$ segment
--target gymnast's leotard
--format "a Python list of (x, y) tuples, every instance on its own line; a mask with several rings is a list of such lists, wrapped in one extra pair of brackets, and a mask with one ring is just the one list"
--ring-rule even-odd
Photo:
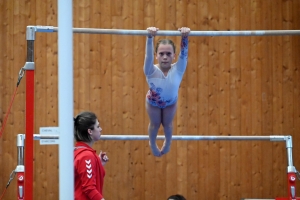
[(153, 64), (154, 55), (153, 52), (153, 38), (147, 38), (146, 45), (146, 51), (144, 67), (144, 71), (149, 88), (146, 97), (146, 101), (152, 105), (160, 108), (164, 108), (168, 106), (172, 105), (177, 102), (179, 87), (182, 80), (183, 75), (186, 69), (187, 64), (188, 50), (188, 37), (182, 37), (180, 54), (177, 62), (171, 65), (171, 68), (166, 76), (164, 74), (159, 68), (158, 66)]

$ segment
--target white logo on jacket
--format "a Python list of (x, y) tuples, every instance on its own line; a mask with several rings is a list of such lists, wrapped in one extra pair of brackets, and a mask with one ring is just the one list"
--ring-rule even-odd
[(92, 160), (85, 160), (86, 164), (87, 171), (86, 169), (87, 173), (87, 177), (90, 178), (92, 177), (92, 171), (91, 166), (92, 168), (91, 161)]

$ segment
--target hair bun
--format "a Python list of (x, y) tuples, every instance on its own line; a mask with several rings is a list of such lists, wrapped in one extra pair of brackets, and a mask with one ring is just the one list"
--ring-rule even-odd
[(78, 120), (78, 117), (77, 116), (73, 118), (74, 124), (75, 127)]

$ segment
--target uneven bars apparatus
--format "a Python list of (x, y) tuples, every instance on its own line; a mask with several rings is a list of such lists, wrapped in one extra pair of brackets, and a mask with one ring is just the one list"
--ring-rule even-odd
[[(287, 166), (288, 178), (288, 192), (290, 195), (290, 199), (300, 199), (296, 197), (296, 189), (295, 185), (296, 179), (296, 173), (297, 171), (293, 164), (292, 147), (292, 136), (289, 135), (285, 136), (274, 135), (266, 136), (210, 136), (188, 135), (173, 135), (171, 140), (184, 141), (210, 141), (214, 140), (221, 141), (263, 141), (280, 142), (285, 141), (286, 145), (287, 153), (287, 160), (288, 168)], [(149, 137), (146, 135), (102, 135), (100, 140), (149, 140)], [(24, 158), (24, 146), (25, 134), (18, 134), (17, 138), (18, 158), (18, 164), (17, 168), (23, 168)], [(59, 139), (59, 135), (48, 135), (34, 134), (33, 137), (34, 140), (51, 139)], [(163, 140), (166, 138), (160, 135), (156, 137), (159, 140)], [(283, 200), (287, 198), (276, 198), (276, 200)]]
[[(32, 191), (33, 191), (33, 137), (34, 109), (34, 74), (33, 72), (35, 67), (34, 62), (34, 41), (36, 32), (44, 32), (48, 33), (55, 32), (65, 33), (70, 31), (74, 33), (99, 34), (133, 35), (148, 35), (147, 30), (136, 30), (114, 29), (77, 28), (70, 27), (71, 23), (67, 16), (67, 19), (70, 24), (66, 23), (61, 23), (67, 26), (66, 29), (63, 25), (60, 32), (58, 27), (48, 26), (27, 26), (26, 30), (27, 48), (27, 59), (23, 68), (26, 72), (26, 123), (26, 135), (29, 136), (25, 143), (27, 147), (25, 152), (26, 156), (25, 165), (27, 171), (32, 173), (27, 173), (27, 174), (23, 183), (26, 187), (26, 193), (28, 199), (33, 199)], [(191, 31), (189, 35), (192, 36), (272, 36), (295, 35), (300, 35), (300, 30), (248, 30), (244, 31)], [(60, 93), (58, 97), (59, 101), (59, 107), (68, 108), (73, 105), (73, 101), (69, 97), (74, 95), (68, 95), (64, 93)], [(70, 53), (72, 56), (72, 42), (70, 42), (66, 45), (60, 45), (60, 39), (59, 41), (59, 54), (61, 52), (66, 53), (65, 63), (68, 65), (67, 59), (71, 64), (73, 59), (70, 60)], [(65, 129), (71, 123), (69, 118), (61, 118), (61, 115), (65, 116), (74, 114), (68, 109), (70, 112), (59, 112), (59, 121), (68, 121), (63, 125), (59, 125), (61, 130), (62, 126)], [(62, 84), (62, 79), (60, 75), (64, 73), (59, 69), (59, 73), (58, 77), (59, 81), (59, 92), (64, 88), (72, 88), (73, 84), (72, 83)], [(179, 31), (167, 31), (159, 30), (156, 35), (167, 36), (180, 36)], [(68, 184), (60, 184), (60, 191), (68, 191), (69, 189)], [(72, 163), (66, 164), (64, 160), (62, 166), (68, 168), (72, 167)], [(61, 11), (60, 7), (67, 7), (63, 3), (59, 4), (59, 14)], [(69, 153), (72, 149), (68, 143), (68, 147), (65, 148)], [(70, 192), (63, 192), (67, 196), (74, 196)], [(24, 169), (20, 169), (18, 173), (25, 173)], [(66, 180), (65, 177), (62, 177), (60, 172), (60, 180)], [(294, 171), (288, 167), (288, 172), (294, 173)], [(71, 48), (70, 52), (63, 50)], [(71, 73), (65, 73), (69, 74), (68, 78), (73, 75)], [(289, 190), (289, 196), (291, 197), (291, 193)], [(61, 19), (59, 16), (59, 25)], [(67, 98), (61, 98), (62, 95)], [(61, 151), (59, 151), (61, 157)], [(71, 36), (68, 41), (72, 38)], [(62, 141), (63, 136), (60, 140)], [(263, 139), (261, 138), (257, 140)]]

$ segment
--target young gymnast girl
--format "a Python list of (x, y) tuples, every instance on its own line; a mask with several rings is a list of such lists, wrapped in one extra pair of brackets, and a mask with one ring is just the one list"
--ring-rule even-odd
[[(181, 42), (181, 47), (178, 59), (176, 63), (172, 64), (175, 58), (175, 46), (172, 40), (167, 39), (163, 39), (158, 42), (155, 49), (156, 58), (159, 64), (154, 64), (154, 54), (153, 39), (159, 29), (155, 27), (147, 27), (148, 34), (146, 42), (146, 52), (144, 64), (144, 71), (149, 88), (149, 90), (146, 96), (146, 108), (150, 121), (148, 128), (149, 142), (153, 155), (159, 157), (169, 152), (172, 140), (172, 134), (173, 126), (172, 122), (176, 112), (179, 87), (187, 65), (188, 51), (188, 36), (190, 32), (190, 28), (184, 27), (178, 29), (181, 33), (182, 37)], [(161, 123), (164, 129), (165, 140), (161, 149), (157, 148), (156, 139)]]

